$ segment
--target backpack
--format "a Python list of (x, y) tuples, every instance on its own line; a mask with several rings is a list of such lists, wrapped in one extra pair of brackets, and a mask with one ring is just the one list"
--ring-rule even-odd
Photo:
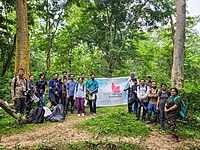
[[(179, 112), (179, 114), (178, 114), (180, 118), (185, 118), (186, 116), (186, 106), (183, 100), (181, 100), (181, 106)], [(177, 99), (178, 98), (180, 98), (180, 96), (176, 96), (174, 99), (174, 103)]]
[(30, 123), (43, 123), (44, 119), (45, 110), (43, 108), (37, 107), (32, 111), (32, 112), (30, 116), (30, 117), (27, 122)]
[(64, 109), (63, 105), (61, 104), (57, 104), (54, 108), (53, 112), (52, 113), (52, 117), (51, 115), (50, 121), (55, 122), (63, 122), (65, 118)]
[[(147, 92), (147, 90), (148, 86), (146, 84), (145, 86), (145, 92)], [(139, 87), (139, 91), (140, 89), (140, 85), (138, 85)]]
[[(77, 82), (75, 85), (76, 89), (75, 93), (76, 92), (78, 91), (78, 87), (79, 83)], [(84, 91), (85, 85), (82, 83), (83, 89), (83, 93)]]

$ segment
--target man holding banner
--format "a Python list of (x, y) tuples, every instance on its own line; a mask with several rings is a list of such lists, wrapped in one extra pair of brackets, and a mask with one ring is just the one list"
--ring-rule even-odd
[(96, 104), (97, 96), (99, 85), (97, 81), (96, 79), (95, 81), (95, 74), (93, 73), (89, 76), (91, 76), (91, 80), (88, 81), (86, 86), (89, 97), (90, 114), (91, 113), (94, 115), (96, 115)]

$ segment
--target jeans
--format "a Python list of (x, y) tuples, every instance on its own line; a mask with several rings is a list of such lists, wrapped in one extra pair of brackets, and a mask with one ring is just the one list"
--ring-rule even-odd
[(146, 119), (146, 115), (147, 111), (148, 102), (140, 102), (139, 100), (138, 104), (136, 116), (138, 118), (140, 118), (141, 107), (143, 107), (142, 119), (145, 120)]
[(71, 103), (71, 111), (73, 114), (74, 108), (74, 96), (70, 96), (68, 100), (68, 98), (65, 100), (67, 100), (66, 104), (67, 102), (67, 107), (66, 110), (68, 114), (69, 103)]
[(81, 110), (83, 114), (84, 112), (85, 114), (84, 105), (85, 101), (84, 98), (77, 98), (76, 96), (76, 104), (77, 112), (79, 115)]
[(97, 95), (95, 95), (95, 99), (93, 100), (89, 100), (90, 112), (91, 113), (95, 113), (96, 115), (96, 105)]
[(15, 101), (15, 109), (17, 113), (24, 113), (24, 112), (26, 108), (26, 98), (16, 98)]
[(45, 97), (43, 97), (43, 94), (45, 93), (39, 93), (38, 91), (37, 96), (40, 100), (40, 101), (39, 102), (38, 100), (37, 106), (40, 107), (40, 103), (41, 100), (42, 106), (43, 108), (45, 105)]
[(49, 99), (52, 105), (55, 106), (58, 104), (59, 104), (59, 102), (60, 96), (53, 94), (49, 96)]
[(152, 115), (152, 110), (154, 113), (153, 121), (156, 122), (157, 120), (158, 114), (156, 108), (156, 104), (153, 104), (149, 103), (148, 106), (148, 120), (150, 120)]

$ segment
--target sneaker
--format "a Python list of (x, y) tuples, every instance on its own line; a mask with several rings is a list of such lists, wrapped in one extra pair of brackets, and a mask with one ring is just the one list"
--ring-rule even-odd
[(96, 113), (93, 113), (94, 116), (96, 116)]
[(84, 113), (82, 113), (82, 116), (84, 116)]
[(80, 116), (80, 114), (77, 115)]

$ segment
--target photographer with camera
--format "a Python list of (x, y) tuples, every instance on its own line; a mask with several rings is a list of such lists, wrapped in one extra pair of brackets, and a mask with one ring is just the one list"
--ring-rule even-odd
[(18, 71), (18, 75), (12, 79), (11, 86), (11, 90), (12, 100), (13, 100), (16, 112), (19, 113), (23, 114), (26, 108), (26, 100), (28, 92), (28, 88), (29, 86), (27, 80), (27, 78), (26, 80), (24, 76), (25, 70), (22, 68), (21, 67)]

